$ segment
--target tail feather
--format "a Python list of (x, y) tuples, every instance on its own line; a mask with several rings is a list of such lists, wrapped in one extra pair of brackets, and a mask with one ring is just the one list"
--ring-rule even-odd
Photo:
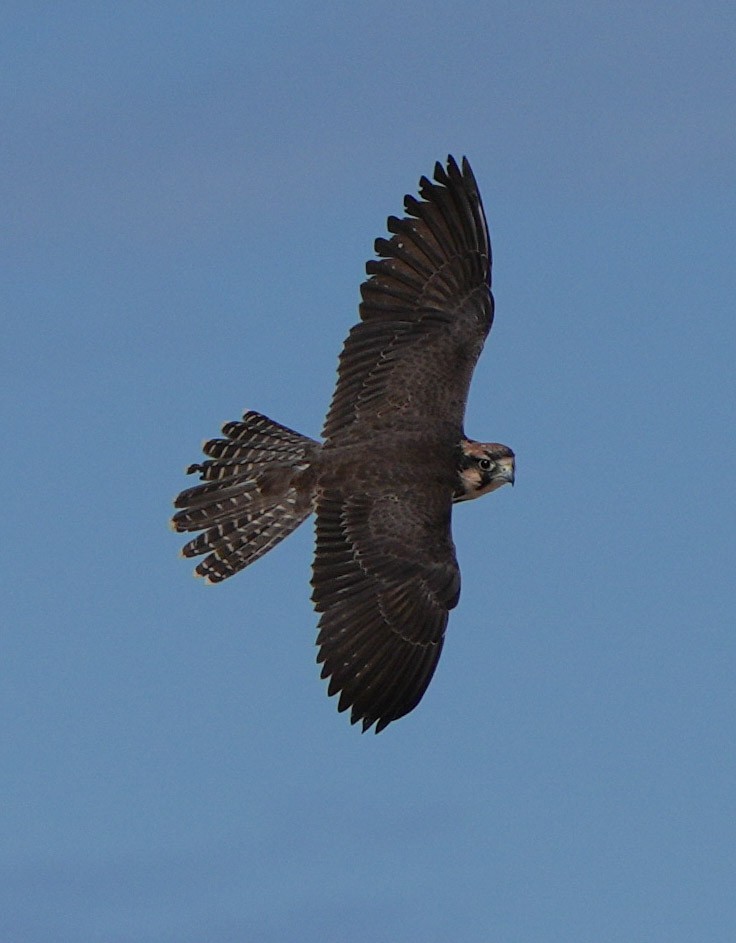
[(174, 506), (178, 508), (191, 509), (212, 504), (214, 497), (223, 502), (232, 496), (240, 496), (246, 503), (258, 498), (259, 494), (258, 484), (255, 477), (258, 471), (251, 471), (240, 475), (231, 477), (226, 480), (220, 480), (192, 487), (184, 490), (175, 499)]
[(185, 557), (209, 554), (195, 569), (195, 573), (210, 582), (222, 581), (259, 558), (299, 526), (311, 512), (311, 494), (301, 494), (294, 485), (295, 475), (306, 470), (320, 446), (317, 442), (254, 412), (247, 412), (241, 421), (226, 423), (221, 430), (227, 438), (210, 440), (202, 449), (211, 459), (189, 466), (188, 473), (199, 473), (202, 484), (183, 490), (175, 500), (175, 507), (179, 509), (172, 519), (172, 526), (177, 532), (204, 531), (184, 546), (182, 552)]
[(315, 444), (313, 440), (277, 423), (254, 411), (247, 411), (242, 420), (225, 423), (221, 429), (226, 438), (211, 439), (203, 444), (203, 451), (210, 459), (189, 466), (186, 473), (200, 473), (200, 480), (207, 481), (248, 474), (258, 468), (276, 462), (297, 463), (304, 460), (311, 452)]
[(247, 512), (254, 513), (273, 502), (271, 498), (265, 498), (259, 493), (257, 482), (249, 481), (234, 487), (223, 487), (221, 491), (209, 490), (202, 495), (196, 488), (190, 489), (191, 493), (179, 506), (183, 508), (172, 517), (172, 527), (179, 532), (200, 530), (215, 522), (222, 523), (243, 517)]
[(205, 443), (202, 450), (211, 458), (226, 462), (233, 461), (243, 463), (261, 463), (274, 461), (295, 460), (302, 458), (313, 444), (312, 440), (254, 411), (250, 411), (245, 413), (242, 421), (227, 422), (221, 429), (226, 439), (214, 439)]
[(211, 583), (220, 582), (257, 560), (295, 530), (309, 515), (311, 509), (296, 511), (296, 500), (291, 495), (286, 501), (264, 510), (252, 519), (243, 519), (215, 526), (188, 543), (182, 550), (183, 555), (188, 557), (211, 551), (207, 557), (196, 566), (194, 573)]

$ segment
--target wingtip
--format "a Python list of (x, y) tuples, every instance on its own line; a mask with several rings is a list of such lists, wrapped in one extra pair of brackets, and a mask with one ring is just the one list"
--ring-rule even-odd
[(435, 162), (434, 175), (434, 180), (442, 185), (447, 186), (452, 182), (457, 182), (467, 178), (474, 180), (473, 173), (466, 155), (461, 156), (459, 163), (453, 154), (448, 154), (444, 165), (439, 161)]

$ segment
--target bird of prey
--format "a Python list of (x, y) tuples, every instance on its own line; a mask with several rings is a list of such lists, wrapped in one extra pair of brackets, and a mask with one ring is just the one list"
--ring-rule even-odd
[(328, 695), (339, 694), (338, 710), (351, 709), (351, 721), (378, 732), (416, 707), (433, 676), (443, 645), (448, 616), (460, 595), (460, 574), (451, 533), (451, 505), (486, 494), (514, 481), (515, 453), (506, 445), (473, 441), (464, 434), (464, 413), (472, 373), (493, 321), (494, 303), (490, 289), (491, 247), (481, 198), (469, 163), (448, 157), (446, 166), (436, 163), (433, 181), (421, 177), (418, 198), (406, 195), (404, 218), (388, 217), (389, 238), (378, 238), (361, 290), (360, 321), (350, 330), (339, 359), (338, 379), (319, 443), (252, 410), (222, 427), (222, 436), (204, 443), (206, 459), (187, 468), (202, 482), (179, 493), (172, 525), (179, 532), (202, 531), (182, 548), (185, 558), (207, 554), (194, 571), (210, 583), (221, 582), (255, 561), (297, 528), (312, 513), (316, 518), (316, 546), (311, 584), (313, 605), (320, 614), (317, 643), (323, 678), (329, 678)]

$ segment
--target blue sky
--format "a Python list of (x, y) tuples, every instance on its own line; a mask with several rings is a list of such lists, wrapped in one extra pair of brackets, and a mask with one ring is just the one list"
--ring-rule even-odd
[[(15, 943), (161, 943), (315, 941), (463, 943), (672, 943), (735, 939), (736, 816), (734, 586), (734, 286), (736, 19), (732, 4), (362, 3), (164, 3), (6, 3), (0, 16), (2, 242), (4, 519), (1, 687), (0, 938)], [(249, 407), (317, 436), (329, 401), (340, 345), (355, 317), (364, 264), (406, 192), (447, 153), (468, 154), (482, 189), (493, 241), (497, 320), (474, 379), (466, 422), (469, 435), (511, 443), (518, 455), (517, 487), (456, 510), (453, 525), (464, 585), (437, 674), (420, 708), (381, 734), (361, 736), (328, 699), (314, 663), (315, 616), (309, 603), (310, 525), (241, 575), (213, 589), (194, 581), (166, 521), (201, 441)]]

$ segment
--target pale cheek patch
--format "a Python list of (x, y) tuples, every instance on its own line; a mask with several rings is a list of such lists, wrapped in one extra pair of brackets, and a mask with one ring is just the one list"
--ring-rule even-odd
[(463, 484), (464, 491), (463, 496), (454, 500), (470, 500), (475, 499), (496, 490), (506, 482), (500, 481), (493, 481), (488, 484), (481, 486), (481, 475), (477, 468), (470, 468), (462, 471), (460, 476)]

